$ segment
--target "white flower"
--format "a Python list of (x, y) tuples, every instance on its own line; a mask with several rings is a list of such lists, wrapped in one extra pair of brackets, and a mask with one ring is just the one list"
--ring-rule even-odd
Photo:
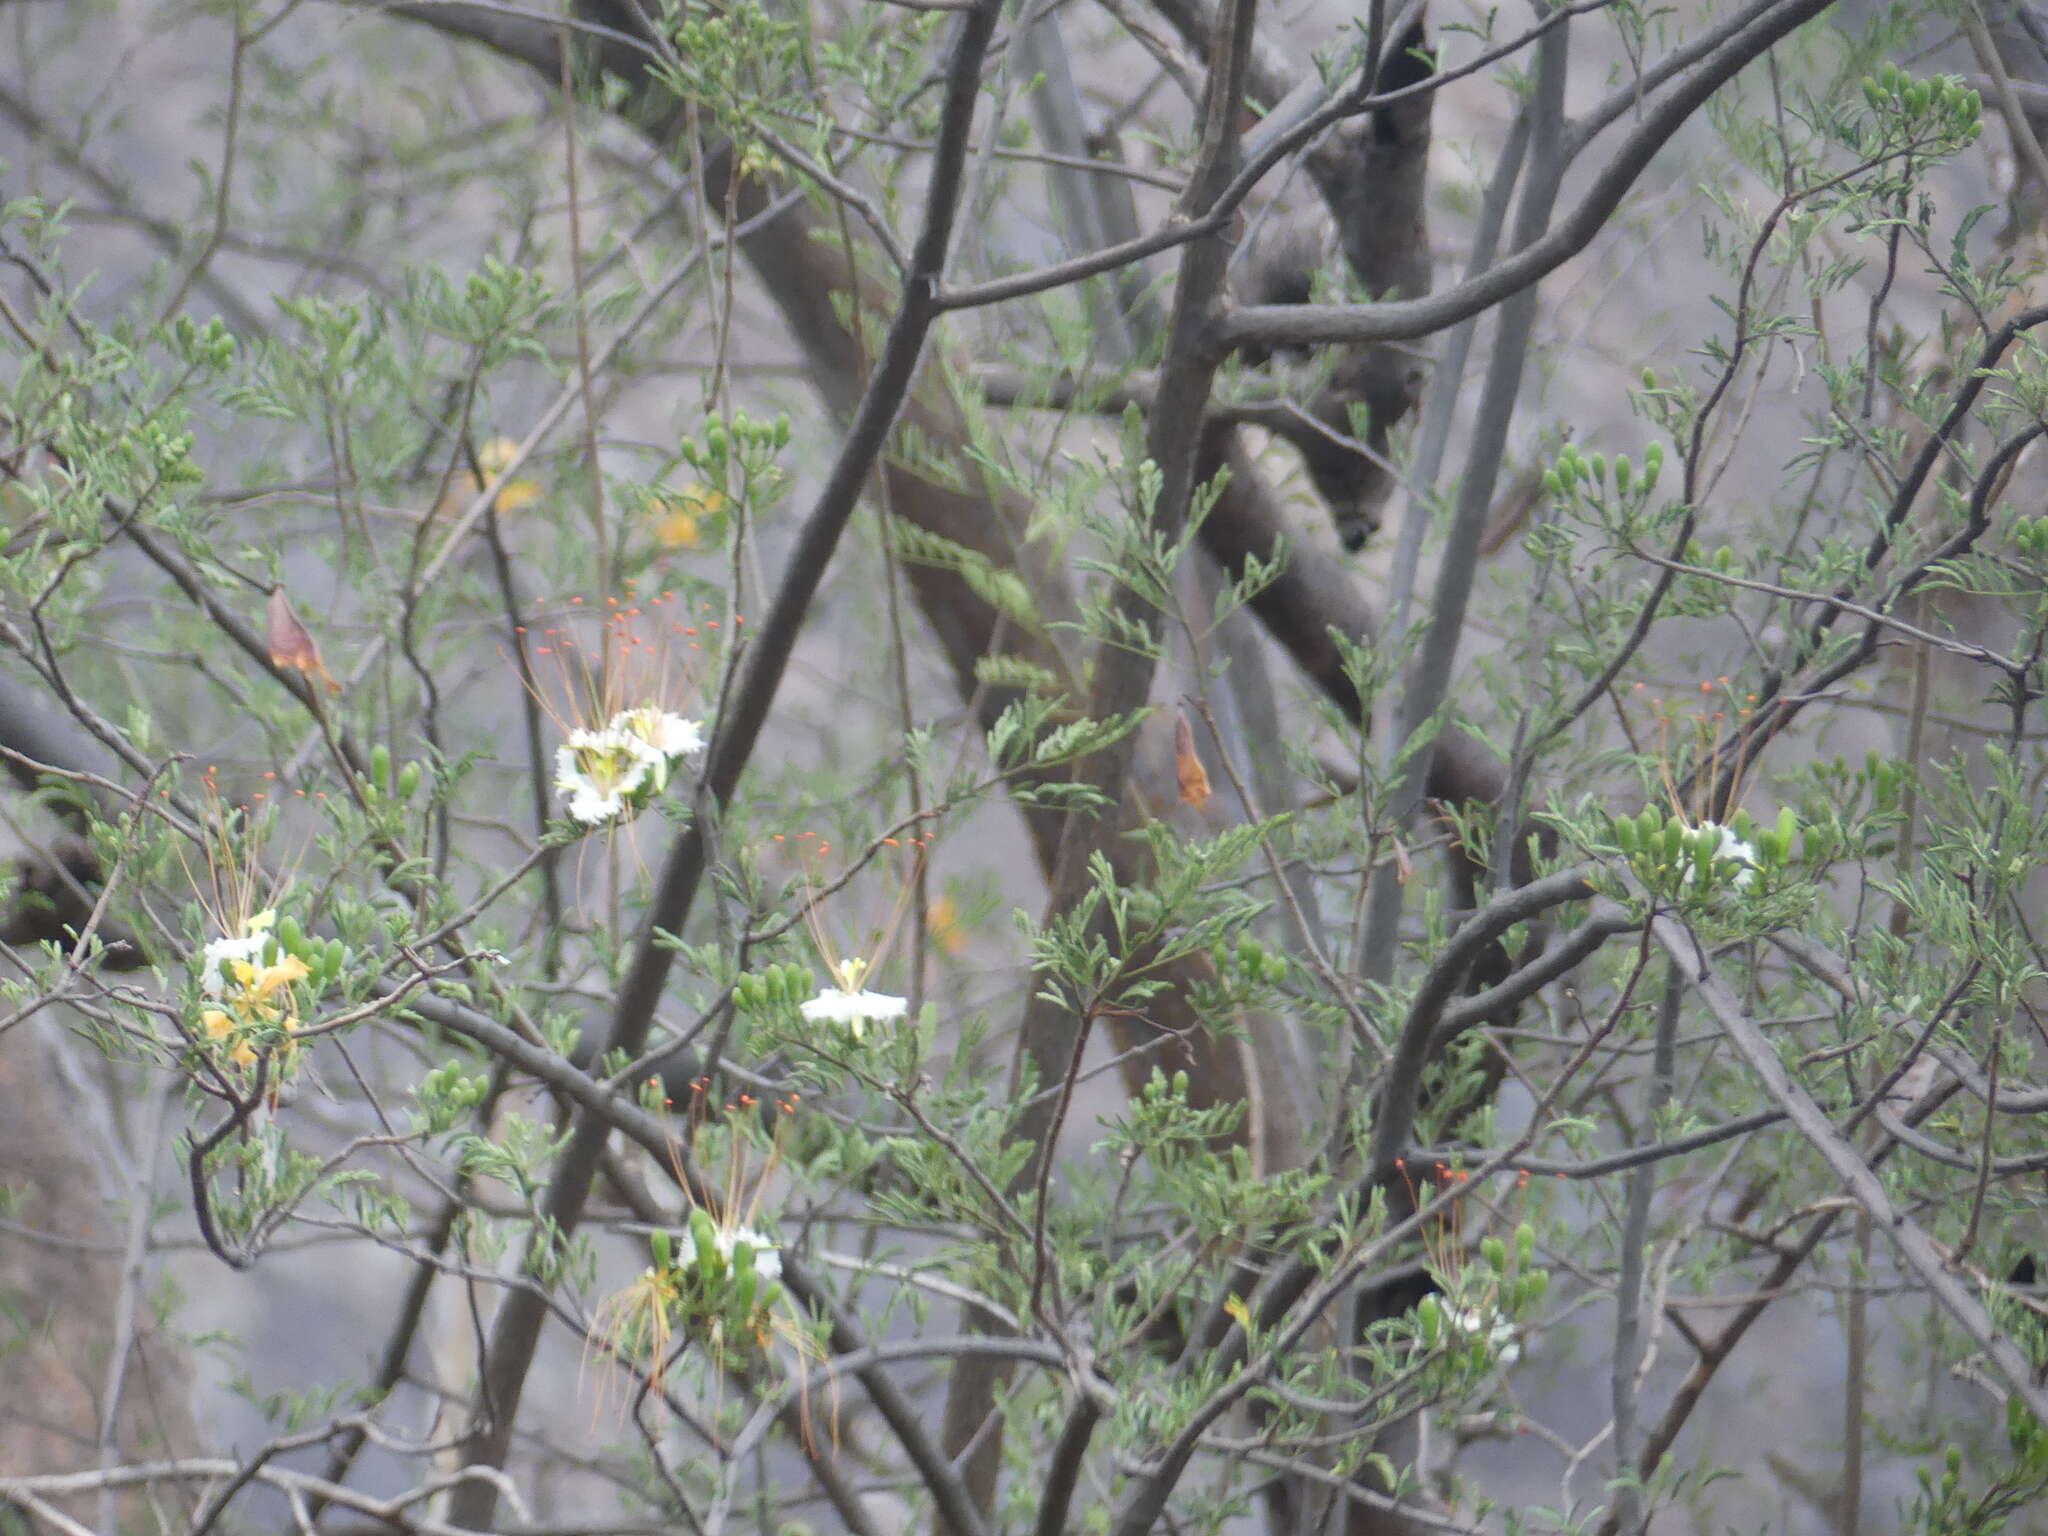
[(645, 742), (666, 759), (675, 759), (699, 754), (706, 745), (701, 723), (651, 705), (619, 712), (611, 720), (609, 729), (615, 732), (630, 733)]
[[(1757, 851), (1752, 844), (1738, 836), (1731, 828), (1714, 821), (1701, 821), (1694, 831), (1718, 833), (1718, 842), (1713, 855), (1716, 861), (1732, 861), (1741, 866), (1728, 880), (1731, 890), (1743, 890), (1753, 882), (1758, 865)], [(1693, 884), (1697, 872), (1696, 867), (1688, 865), (1683, 884)]]
[(1445, 1312), (1445, 1325), (1448, 1330), (1468, 1341), (1476, 1338), (1482, 1340), (1489, 1354), (1495, 1355), (1502, 1366), (1511, 1366), (1521, 1357), (1515, 1324), (1505, 1316), (1480, 1309), (1450, 1308)]
[(601, 731), (575, 729), (557, 752), (557, 789), (570, 797), (569, 817), (590, 826), (616, 819), (632, 806), (633, 799), (666, 766), (662, 754), (635, 732), (609, 728)]
[(200, 984), (203, 995), (215, 999), (225, 998), (227, 994), (230, 962), (241, 961), (256, 965), (268, 941), (267, 933), (259, 931), (240, 937), (224, 937), (211, 941), (204, 947), (200, 972)]
[(233, 974), (229, 966), (234, 962), (246, 962), (253, 966), (259, 964), (276, 918), (275, 908), (268, 908), (251, 916), (243, 926), (242, 933), (211, 940), (201, 952), (200, 983), (202, 993), (209, 998), (220, 999), (226, 997)]
[(846, 1026), (858, 1039), (868, 1022), (887, 1022), (902, 1018), (908, 1006), (904, 998), (864, 990), (845, 990), (835, 987), (825, 987), (813, 998), (800, 1004), (800, 1013), (805, 1020), (814, 1023), (827, 1022)]

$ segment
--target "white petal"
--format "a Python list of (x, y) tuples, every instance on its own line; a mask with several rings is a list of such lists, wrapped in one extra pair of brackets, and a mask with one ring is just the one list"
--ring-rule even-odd
[(228, 984), (228, 963), (235, 961), (258, 962), (267, 941), (267, 934), (258, 933), (239, 937), (223, 937), (209, 942), (202, 952), (200, 983), (203, 994), (218, 1000), (225, 996)]
[(800, 1005), (800, 1013), (809, 1022), (830, 1022), (856, 1027), (867, 1022), (885, 1022), (903, 1017), (907, 1006), (905, 999), (865, 990), (851, 993), (826, 986), (816, 996)]

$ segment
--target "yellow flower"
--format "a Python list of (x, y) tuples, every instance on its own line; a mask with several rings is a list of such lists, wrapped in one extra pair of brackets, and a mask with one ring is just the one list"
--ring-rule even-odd
[[(237, 1027), (233, 1019), (224, 1010), (209, 1008), (202, 1011), (201, 1021), (208, 1037), (215, 1041), (224, 1041), (234, 1033)], [(253, 1046), (245, 1039), (237, 1044), (230, 1054), (230, 1061), (238, 1067), (247, 1068), (255, 1064), (257, 1057)]]
[[(497, 437), (482, 445), (478, 452), (478, 462), (485, 474), (496, 480), (512, 462), (519, 445), (508, 437)], [(515, 512), (539, 500), (542, 489), (537, 481), (520, 478), (506, 483), (498, 488), (497, 507), (500, 513)]]
[[(497, 437), (481, 445), (477, 452), (477, 463), (496, 494), (496, 508), (501, 513), (515, 512), (539, 500), (542, 492), (539, 482), (529, 479), (499, 480), (517, 453), (518, 443), (507, 437)], [(452, 516), (484, 487), (474, 474), (464, 469), (453, 476), (446, 493), (434, 509), (433, 516)]]
[(668, 548), (697, 548), (702, 538), (704, 523), (721, 515), (726, 510), (726, 499), (721, 491), (693, 483), (673, 492), (657, 494), (653, 504), (658, 514), (654, 530), (659, 543)]
[(243, 1002), (252, 1007), (275, 1013), (270, 1000), (279, 990), (310, 977), (309, 967), (296, 956), (287, 954), (278, 963), (260, 968), (244, 960), (230, 961), (230, 968), (243, 985)]
[(966, 947), (967, 939), (961, 927), (958, 905), (949, 894), (942, 894), (929, 904), (926, 916), (927, 925), (931, 936), (948, 954), (958, 954)]

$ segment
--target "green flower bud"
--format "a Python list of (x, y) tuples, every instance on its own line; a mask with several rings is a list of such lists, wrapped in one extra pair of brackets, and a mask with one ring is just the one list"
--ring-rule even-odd
[(1441, 1307), (1434, 1293), (1423, 1297), (1417, 1307), (1418, 1321), (1423, 1342), (1432, 1348), (1436, 1346), (1441, 1336), (1442, 1324)]
[(1526, 1221), (1517, 1225), (1514, 1234), (1516, 1249), (1518, 1268), (1526, 1272), (1533, 1263), (1535, 1251), (1535, 1233), (1532, 1225)]
[(398, 797), (403, 801), (409, 801), (417, 791), (422, 777), (422, 766), (417, 760), (407, 763), (400, 772), (397, 783)]
[(379, 742), (372, 747), (370, 755), (370, 781), (380, 791), (389, 789), (390, 784), (391, 759), (387, 744)]
[(1481, 1253), (1486, 1262), (1496, 1274), (1504, 1274), (1506, 1270), (1506, 1246), (1499, 1237), (1489, 1235), (1481, 1242)]
[(717, 1249), (715, 1227), (707, 1212), (701, 1207), (694, 1207), (689, 1214), (689, 1225), (699, 1273), (708, 1276), (717, 1274), (722, 1262)]

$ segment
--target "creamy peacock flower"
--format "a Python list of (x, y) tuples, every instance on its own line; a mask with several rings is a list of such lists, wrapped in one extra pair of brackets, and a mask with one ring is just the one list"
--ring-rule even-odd
[(208, 1039), (218, 1044), (233, 1042), (227, 1058), (237, 1067), (252, 1067), (258, 1057), (250, 1036), (259, 1028), (293, 1028), (300, 1015), (295, 985), (310, 978), (310, 968), (298, 957), (282, 951), (268, 931), (276, 915), (268, 909), (249, 920), (244, 933), (212, 940), (202, 951), (200, 969), (201, 994), (221, 1006), (205, 1007), (200, 1012), (200, 1025)]
[(833, 966), (835, 985), (823, 987), (816, 996), (801, 1004), (799, 1011), (806, 1022), (835, 1024), (846, 1028), (857, 1039), (863, 1037), (867, 1024), (891, 1022), (904, 1017), (908, 1005), (904, 998), (865, 990), (860, 985), (870, 966), (864, 959), (848, 959)]
[(703, 752), (706, 742), (701, 723), (654, 705), (646, 705), (615, 714), (609, 724), (609, 730), (636, 736), (664, 759), (664, 776), (682, 759)]
[(574, 820), (593, 827), (616, 819), (637, 808), (643, 793), (666, 775), (667, 759), (637, 732), (610, 727), (602, 730), (575, 729), (570, 732), (566, 744), (556, 750), (557, 789), (569, 797), (568, 815)]

